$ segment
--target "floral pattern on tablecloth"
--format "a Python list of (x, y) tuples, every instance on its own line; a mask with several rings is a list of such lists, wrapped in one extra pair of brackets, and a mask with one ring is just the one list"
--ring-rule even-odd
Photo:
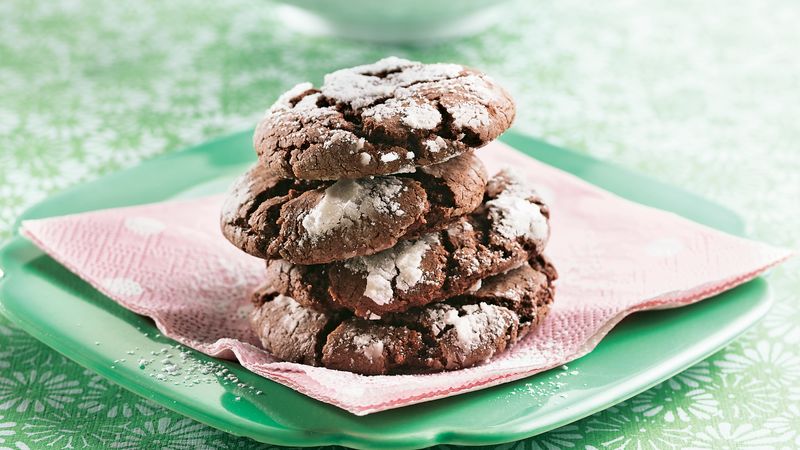
[[(745, 217), (750, 235), (777, 245), (796, 247), (800, 236), (800, 100), (800, 63), (794, 43), (800, 42), (800, 8), (789, 0), (634, 2), (619, 0), (600, 2), (562, 1), (514, 2), (508, 8), (506, 22), (483, 35), (452, 43), (413, 48), (373, 45), (293, 34), (275, 21), (274, 5), (265, 0), (208, 2), (170, 1), (113, 2), (69, 0), (48, 2), (0, 1), (0, 238), (9, 238), (13, 221), (24, 208), (61, 189), (217, 135), (250, 127), (279, 92), (303, 79), (319, 81), (325, 72), (392, 54), (430, 61), (447, 60), (480, 67), (509, 87), (521, 106), (516, 127), (552, 142), (627, 166), (725, 204)], [(495, 447), (505, 449), (605, 448), (800, 448), (800, 263), (791, 261), (769, 275), (777, 303), (766, 319), (741, 339), (705, 361), (627, 401), (585, 419), (531, 439)], [(262, 448), (249, 439), (235, 438), (176, 414), (113, 385), (51, 351), (0, 317), (0, 448), (24, 449), (43, 448)]]

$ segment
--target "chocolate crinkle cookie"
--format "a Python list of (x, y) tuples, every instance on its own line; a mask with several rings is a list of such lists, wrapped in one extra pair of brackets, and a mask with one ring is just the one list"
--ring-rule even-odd
[(354, 316), (347, 311), (322, 312), (303, 306), (291, 297), (278, 293), (268, 283), (254, 294), (255, 309), (251, 315), (251, 325), (266, 350), (282, 360), (371, 375), (419, 373), (461, 369), (482, 363), (504, 351), (524, 337), (541, 322), (548, 312), (554, 296), (555, 269), (544, 257), (536, 257), (520, 266), (485, 280), (477, 290), (452, 297), (446, 301), (383, 316), (380, 320), (367, 320)]
[(318, 264), (375, 253), (393, 247), (398, 241), (444, 228), (479, 205), (483, 197), (487, 181), (486, 169), (471, 151), (443, 163), (420, 168), (410, 173), (354, 180), (324, 181), (285, 180), (263, 165), (255, 165), (237, 180), (223, 206), (221, 225), (223, 233), (230, 242), (248, 253), (261, 258), (280, 258), (298, 264)]
[(445, 230), (424, 234), (417, 238), (403, 241), (391, 248), (375, 254), (322, 265), (296, 265), (284, 260), (267, 261), (267, 280), (279, 293), (291, 297), (304, 306), (321, 311), (346, 309), (363, 318), (379, 318), (385, 314), (402, 311), (477, 290), (483, 279), (520, 266), (532, 257), (541, 254), (549, 237), (549, 210), (536, 193), (509, 172), (501, 172), (489, 181), (482, 204), (473, 212), (461, 218)]
[(514, 345), (542, 321), (553, 302), (556, 271), (543, 252), (550, 236), (550, 211), (539, 195), (517, 176), (504, 170), (490, 179), (474, 151), (501, 135), (513, 122), (516, 107), (506, 91), (484, 73), (456, 64), (426, 64), (390, 57), (371, 64), (328, 73), (319, 89), (306, 82), (296, 86), (277, 99), (255, 130), (254, 144), (259, 161), (236, 181), (222, 208), (221, 229), (226, 238), (243, 251), (266, 260), (266, 279), (253, 295), (255, 306), (249, 322), (267, 352), (282, 360), (369, 375), (419, 373), (461, 369), (485, 362)]
[(443, 162), (472, 148), (481, 147), (497, 137), (510, 126), (515, 116), (515, 105), (507, 92), (489, 77), (473, 69), (454, 64), (427, 64), (391, 57), (372, 64), (340, 70), (327, 75), (319, 90), (308, 83), (299, 84), (284, 94), (273, 104), (257, 127), (254, 137), (254, 146), (261, 162), (279, 177), (310, 180), (352, 179), (408, 171), (418, 167)]

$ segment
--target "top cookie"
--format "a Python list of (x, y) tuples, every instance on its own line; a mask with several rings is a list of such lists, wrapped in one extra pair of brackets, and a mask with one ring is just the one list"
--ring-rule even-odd
[(508, 93), (490, 78), (476, 70), (453, 64), (424, 64), (394, 57), (390, 57), (371, 64), (340, 70), (326, 75), (321, 89), (316, 89), (309, 83), (302, 83), (283, 94), (267, 112), (255, 131), (254, 145), (260, 160), (278, 175), (287, 178), (314, 180), (352, 179), (401, 172), (444, 161), (469, 149), (483, 146), (497, 137), (511, 125), (515, 115), (515, 106)]

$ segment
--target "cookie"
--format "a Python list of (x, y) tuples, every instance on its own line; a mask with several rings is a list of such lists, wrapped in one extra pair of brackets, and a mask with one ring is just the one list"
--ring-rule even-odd
[(222, 208), (221, 225), (223, 233), (230, 242), (248, 253), (261, 258), (281, 258), (297, 264), (319, 264), (376, 253), (393, 246), (401, 240), (446, 227), (459, 217), (475, 209), (482, 200), (487, 180), (485, 167), (471, 151), (443, 163), (420, 168), (410, 173), (356, 180), (310, 181), (284, 179), (265, 167), (256, 164), (235, 183)]
[(515, 106), (508, 93), (493, 80), (476, 70), (453, 64), (424, 64), (393, 57), (371, 64), (340, 70), (326, 75), (322, 86), (318, 90), (309, 83), (299, 84), (281, 96), (270, 108), (257, 127), (254, 137), (254, 146), (261, 162), (279, 177), (312, 180), (352, 179), (408, 171), (413, 168), (442, 162), (471, 148), (481, 147), (497, 137), (510, 126), (515, 116)]
[(277, 293), (268, 285), (254, 294), (256, 308), (251, 315), (251, 326), (266, 350), (279, 359), (369, 375), (421, 373), (461, 369), (482, 363), (501, 353), (520, 340), (539, 324), (548, 312), (554, 297), (555, 270), (545, 259), (537, 258), (533, 262), (485, 280), (478, 290), (438, 303), (400, 313), (386, 315), (381, 320), (367, 320), (352, 316), (347, 311), (321, 312), (303, 306), (290, 297)]
[(375, 254), (321, 265), (298, 265), (282, 260), (267, 261), (267, 279), (277, 291), (294, 299), (305, 306), (323, 311), (346, 309), (363, 318), (377, 317), (442, 300), (476, 289), (482, 279), (520, 266), (533, 256), (541, 254), (549, 237), (549, 210), (538, 195), (521, 180), (507, 172), (502, 172), (489, 180), (482, 205), (444, 230), (425, 234), (415, 239), (404, 240), (391, 248)]

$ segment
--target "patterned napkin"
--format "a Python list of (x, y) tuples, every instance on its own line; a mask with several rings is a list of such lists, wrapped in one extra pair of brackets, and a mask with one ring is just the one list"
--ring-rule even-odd
[(249, 293), (263, 278), (264, 262), (238, 251), (223, 238), (217, 225), (222, 196), (138, 206), (23, 222), (22, 233), (53, 258), (127, 309), (151, 317), (164, 335), (211, 356), (236, 359), (247, 369), (312, 397), (361, 415), (441, 398), (508, 382), (566, 363), (588, 353), (623, 317), (640, 310), (682, 306), (698, 301), (752, 279), (790, 256), (789, 251), (721, 233), (673, 214), (631, 203), (566, 173), (535, 161), (498, 142), (478, 152), (491, 174), (509, 165), (524, 173), (551, 206), (552, 237), (547, 250), (560, 273), (555, 304), (541, 327), (506, 353), (481, 366), (458, 371), (427, 375), (367, 376), (278, 361), (259, 348), (257, 339), (248, 328)]

